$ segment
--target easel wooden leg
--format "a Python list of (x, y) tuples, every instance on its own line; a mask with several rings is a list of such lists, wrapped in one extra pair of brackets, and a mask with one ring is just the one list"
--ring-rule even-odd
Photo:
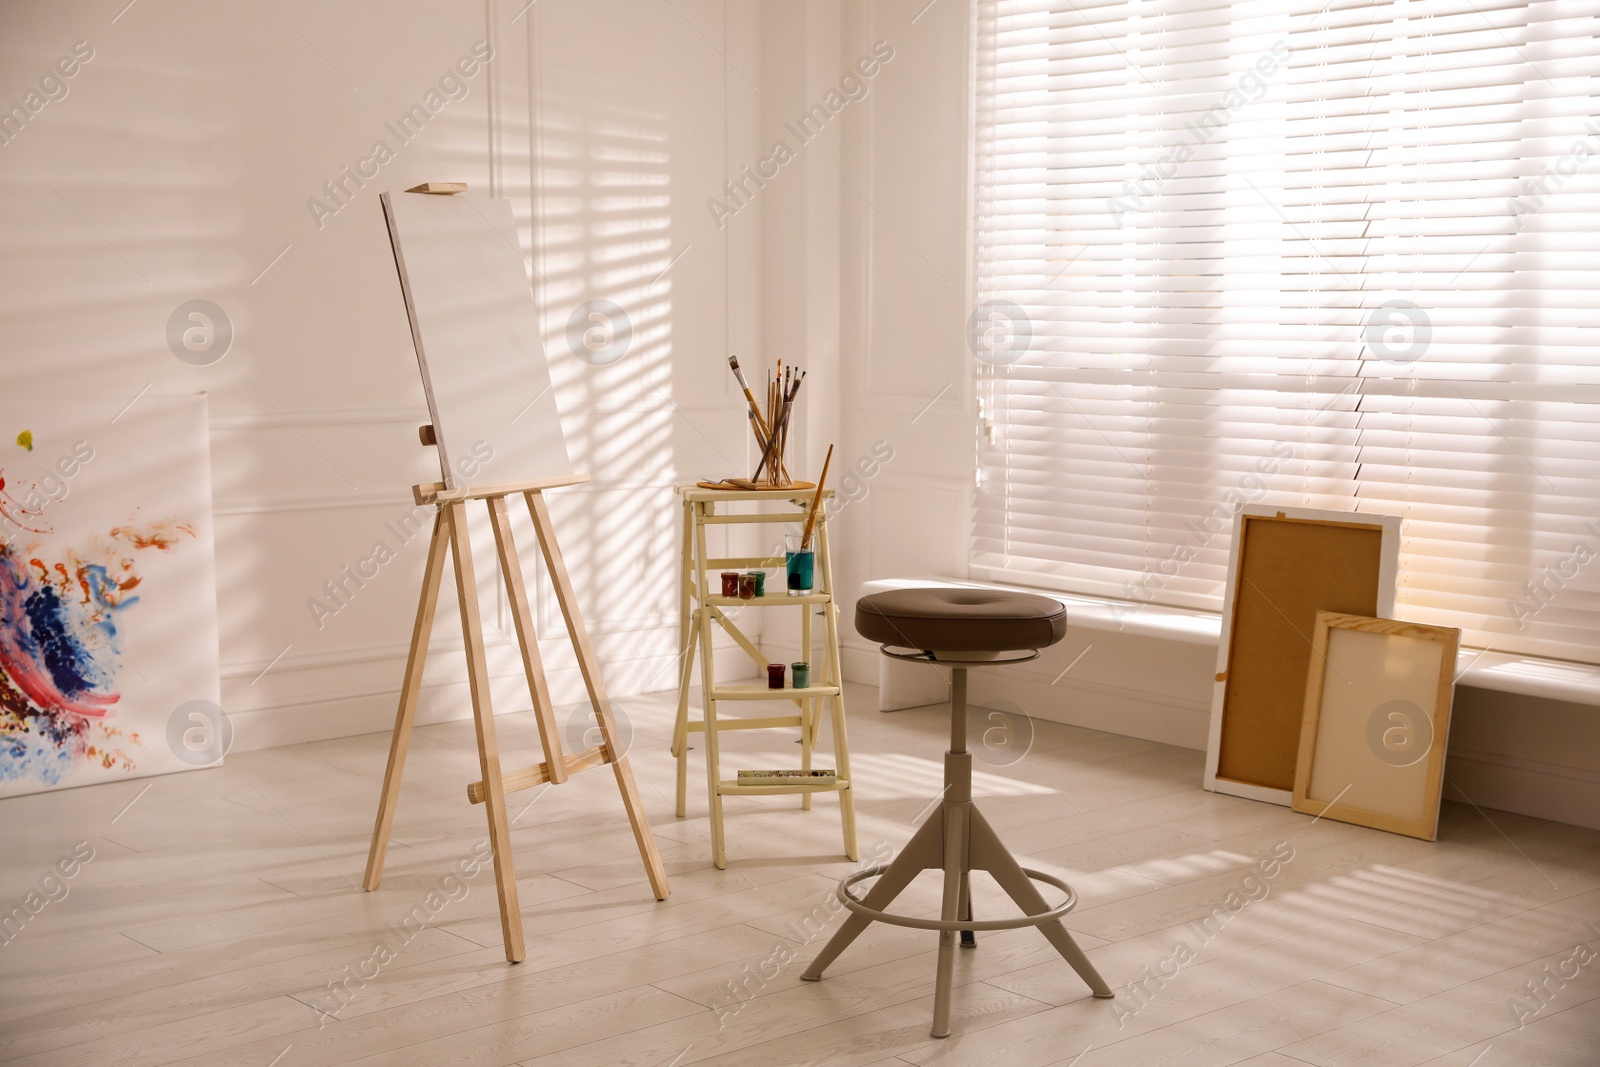
[(507, 961), (515, 963), (525, 959), (523, 929), (511, 847), (504, 788), (490, 698), (489, 676), (481, 626), (465, 503), (458, 500), (447, 505), (453, 559), (474, 716), (489, 833)]
[(444, 516), (436, 510), (426, 563), (421, 595), (408, 656), (387, 766), (363, 883), (368, 892), (377, 889), (380, 883), (412, 730), (428, 643), (431, 632), (448, 544)]
[(547, 567), (601, 731), (604, 745), (654, 894), (658, 900), (665, 900), (670, 892), (664, 868), (625, 753), (617, 749), (615, 727), (598, 662), (579, 612), (574, 591), (557, 541), (547, 505), (540, 492), (527, 492), (525, 496)]
[(508, 512), (503, 496), (487, 500), (496, 543), (500, 565), (506, 587), (546, 762), (552, 784), (561, 784), (568, 779), (561, 740), (556, 727), (551, 699), (538, 648), (538, 640), (529, 606), (520, 559), (515, 546)]

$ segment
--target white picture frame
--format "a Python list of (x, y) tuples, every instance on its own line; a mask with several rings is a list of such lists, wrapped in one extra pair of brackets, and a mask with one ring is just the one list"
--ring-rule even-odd
[[(1219, 775), (1230, 659), (1233, 651), (1233, 638), (1245, 524), (1252, 519), (1288, 519), (1306, 522), (1370, 526), (1380, 529), (1380, 554), (1375, 615), (1386, 616), (1393, 614), (1397, 580), (1401, 521), (1397, 516), (1255, 504), (1245, 504), (1235, 511), (1212, 697), (1203, 785), (1205, 790), (1290, 807), (1294, 790), (1235, 780)], [(1283, 712), (1298, 724), (1303, 714), (1303, 689), (1298, 691), (1293, 707)], [(1309, 618), (1305, 635), (1309, 648), (1312, 637)]]

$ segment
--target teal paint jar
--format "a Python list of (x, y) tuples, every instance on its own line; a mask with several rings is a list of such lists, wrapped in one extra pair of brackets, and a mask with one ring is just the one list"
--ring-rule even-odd
[(789, 535), (786, 556), (786, 580), (788, 596), (808, 596), (814, 588), (815, 554), (813, 550), (801, 548), (801, 535)]

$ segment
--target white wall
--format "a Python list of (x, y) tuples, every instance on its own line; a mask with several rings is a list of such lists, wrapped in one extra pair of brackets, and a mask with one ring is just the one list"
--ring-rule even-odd
[[(759, 204), (721, 231), (705, 208), (733, 159), (754, 158), (762, 97), (738, 70), (759, 76), (763, 58), (758, 8), (715, 0), (556, 0), (465, 3), (136, 3), (116, 1), (0, 7), (0, 102), (18, 101), (74, 42), (87, 41), (94, 57), (0, 151), (0, 382), (18, 395), (210, 394), (225, 705), (244, 748), (385, 728), (392, 717), (426, 541), (418, 538), (319, 628), (306, 602), (381, 539), (400, 545), (384, 524), (409, 512), (409, 485), (438, 477), (434, 457), (415, 438), (427, 416), (378, 200), (379, 191), (445, 178), (511, 198), (532, 261), (569, 449), (595, 483), (552, 500), (583, 605), (615, 693), (670, 687), (677, 639), (675, 483), (743, 466), (746, 429), (723, 363), (728, 350), (762, 358)], [(634, 324), (633, 350), (610, 368), (580, 362), (565, 345), (565, 319), (580, 301), (603, 296), (623, 306)], [(167, 350), (165, 323), (176, 305), (200, 297), (218, 303), (237, 330), (231, 351), (213, 366), (191, 367)], [(386, 128), (480, 40), (496, 57), (406, 145)], [(306, 203), (383, 138), (396, 155), (334, 214), (317, 219)], [(430, 666), (423, 719), (468, 713), (459, 654), (446, 652)], [(496, 638), (490, 648), (501, 710), (529, 705), (515, 656)], [(544, 643), (558, 700), (581, 699), (569, 649), (559, 640)], [(461, 646), (450, 600), (440, 612), (435, 650)], [(491, 579), (479, 569), (491, 621), (511, 633)], [(537, 609), (547, 631), (560, 635), (559, 618), (541, 589)]]
[[(835, 354), (839, 387), (837, 431), (830, 435), (814, 425), (808, 439), (814, 471), (827, 441), (837, 444), (829, 482), (847, 497), (834, 522), (835, 578), (843, 605), (846, 674), (866, 680), (876, 677), (876, 649), (856, 636), (850, 622), (861, 582), (874, 578), (929, 574), (963, 575), (973, 446), (968, 359), (963, 339), (966, 298), (966, 3), (871, 2), (804, 4), (814, 22), (836, 25), (832, 39), (809, 38), (805, 93), (780, 113), (790, 116), (820, 100), (863, 60), (877, 61), (876, 74), (861, 79), (864, 90), (805, 152), (807, 191), (804, 222), (793, 209), (769, 218), (763, 257), (799, 279), (798, 257), (809, 256), (814, 266), (804, 284), (769, 285), (764, 303), (771, 347), (776, 323), (803, 323), (812, 360)], [(833, 326), (828, 343), (814, 332)]]

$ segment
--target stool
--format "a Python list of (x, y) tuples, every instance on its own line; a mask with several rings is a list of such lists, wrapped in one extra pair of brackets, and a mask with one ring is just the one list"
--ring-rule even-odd
[[(895, 860), (848, 875), (836, 888), (840, 901), (852, 912), (801, 977), (808, 981), (819, 981), (825, 968), (873, 921), (940, 932), (931, 1037), (947, 1038), (956, 932), (961, 931), (963, 948), (976, 944), (970, 932), (1036, 926), (1089, 986), (1097, 999), (1115, 996), (1060, 921), (1077, 902), (1076, 894), (1062, 879), (1020, 866), (971, 800), (971, 756), (966, 747), (967, 669), (1037, 659), (1040, 650), (1061, 640), (1066, 630), (1066, 609), (1048, 597), (980, 589), (934, 587), (895, 590), (866, 596), (857, 602), (855, 623), (859, 634), (879, 643), (884, 654), (900, 659), (946, 665), (951, 668), (951, 744), (946, 756), (941, 807), (926, 819)], [(891, 913), (884, 910), (920, 872), (934, 868), (945, 872), (941, 918), (929, 919)], [(968, 876), (971, 869), (986, 870), (1026, 914), (1016, 919), (973, 920)], [(1046, 882), (1067, 894), (1064, 903), (1051, 908), (1033, 883)], [(861, 899), (849, 892), (854, 883), (877, 876), (879, 881)]]

